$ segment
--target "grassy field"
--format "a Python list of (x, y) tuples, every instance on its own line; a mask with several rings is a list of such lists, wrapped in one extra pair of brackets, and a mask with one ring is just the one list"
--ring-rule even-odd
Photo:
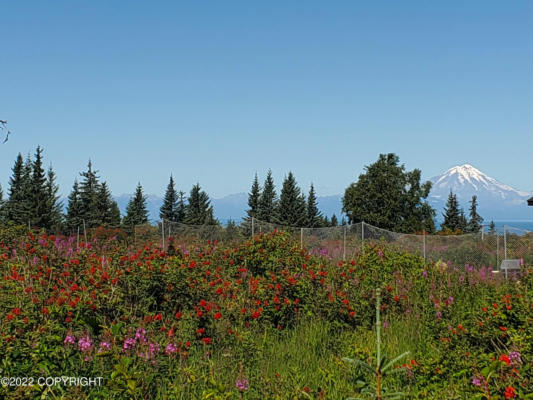
[[(483, 266), (455, 265), (451, 262), (425, 263), (421, 257), (374, 243), (344, 262), (307, 254), (289, 235), (274, 231), (234, 245), (210, 242), (184, 247), (176, 238), (164, 251), (153, 243), (130, 245), (119, 235), (101, 234), (78, 246), (75, 238), (50, 236), (17, 228), (0, 230), (1, 302), (0, 350), (2, 383), (0, 397), (14, 399), (127, 399), (318, 399), (375, 398), (376, 338), (376, 289), (381, 289), (380, 323), (382, 351), (389, 359), (407, 351), (408, 355), (393, 362), (382, 382), (381, 398), (433, 399), (481, 399), (532, 398), (532, 330), (531, 266), (527, 261), (522, 273), (506, 281)], [(100, 385), (39, 384), (38, 377), (102, 377)], [(344, 361), (346, 357), (367, 362), (371, 369)]]

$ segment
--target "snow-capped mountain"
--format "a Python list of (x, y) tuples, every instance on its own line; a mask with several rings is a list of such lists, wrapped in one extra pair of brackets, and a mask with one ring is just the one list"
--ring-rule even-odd
[(469, 164), (452, 167), (441, 175), (430, 179), (433, 185), (430, 193), (429, 200), (433, 207), (437, 209), (438, 213), (437, 219), (440, 219), (440, 214), (448, 198), (450, 190), (457, 195), (457, 199), (467, 215), (472, 195), (477, 195), (479, 213), (487, 220), (494, 219), (517, 218), (531, 218), (531, 212), (528, 212), (526, 201), (533, 193), (518, 190), (491, 177)]

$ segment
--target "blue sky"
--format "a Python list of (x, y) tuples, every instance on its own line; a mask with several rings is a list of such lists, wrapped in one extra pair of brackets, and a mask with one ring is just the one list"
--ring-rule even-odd
[(249, 190), (255, 171), (262, 181), (271, 167), (279, 190), (284, 175), (291, 169), (306, 192), (312, 180), (319, 195), (340, 194), (362, 172), (364, 166), (376, 160), (379, 153), (396, 152), (409, 169), (420, 168), (425, 179), (441, 173), (453, 165), (468, 162), (493, 177), (522, 190), (533, 190), (531, 163), (533, 144), (533, 5), (532, 1), (405, 2), (293, 2), (124, 2), (123, 1), (3, 2), (0, 29), (0, 119), (7, 119), (13, 134), (7, 144), (0, 146), (0, 182), (5, 190), (17, 152), (33, 152), (39, 143), (45, 150), (45, 162), (52, 162), (63, 194), (68, 194), (74, 180), (90, 158), (115, 194), (131, 193), (140, 180), (147, 193), (162, 194), (172, 172), (179, 188), (188, 192), (196, 181), (213, 197)]

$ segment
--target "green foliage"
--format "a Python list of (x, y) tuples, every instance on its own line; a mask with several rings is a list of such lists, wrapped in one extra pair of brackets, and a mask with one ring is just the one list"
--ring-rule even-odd
[(66, 219), (66, 225), (67, 231), (71, 233), (75, 233), (79, 227), (83, 225), (83, 207), (80, 194), (79, 187), (77, 180), (75, 180), (72, 190), (68, 197), (68, 201)]
[(318, 209), (317, 203), (317, 199), (315, 193), (313, 184), (311, 184), (309, 194), (307, 200), (306, 212), (307, 220), (306, 226), (311, 228), (316, 227), (320, 227), (323, 223), (323, 219), (321, 214)]
[(248, 196), (248, 203), (249, 209), (247, 210), (247, 214), (249, 218), (258, 218), (259, 209), (261, 196), (261, 189), (259, 185), (257, 173), (256, 172), (254, 179), (250, 192)]
[(125, 217), (123, 223), (127, 226), (132, 226), (146, 224), (148, 221), (148, 214), (146, 202), (146, 198), (143, 194), (142, 187), (140, 183), (138, 183), (135, 194), (130, 200), (128, 204)]
[(276, 222), (282, 225), (299, 227), (306, 226), (307, 222), (306, 207), (305, 198), (297, 184), (293, 174), (290, 171), (288, 175), (284, 180), (277, 209), (276, 218)]
[(201, 190), (199, 183), (196, 183), (191, 190), (188, 200), (184, 222), (191, 225), (216, 225), (217, 223), (213, 215), (213, 208), (210, 204), (209, 198), (206, 192)]
[(276, 217), (277, 203), (277, 197), (273, 178), (271, 170), (269, 170), (263, 186), (263, 190), (260, 197), (259, 203), (258, 216), (257, 218), (263, 221), (268, 222), (274, 222)]
[(347, 215), (349, 223), (366, 222), (384, 229), (408, 233), (434, 229), (434, 211), (427, 202), (423, 201), (429, 194), (431, 182), (420, 183), (421, 170), (405, 171), (405, 165), (399, 165), (399, 157), (394, 154), (381, 154), (376, 162), (365, 167), (366, 172), (360, 175), (358, 181), (350, 185), (346, 190), (343, 199), (343, 211)]
[(480, 231), (483, 222), (483, 218), (478, 214), (477, 209), (477, 196), (473, 195), (472, 198), (470, 207), (469, 212), (469, 220), (466, 227), (467, 232), (476, 233)]
[(460, 210), (456, 195), (454, 195), (451, 190), (445, 207), (443, 216), (444, 220), (441, 226), (441, 230), (444, 232), (447, 232), (459, 234), (465, 232), (466, 228), (466, 219), (464, 215), (464, 212), (461, 208)]
[(168, 221), (177, 222), (181, 222), (180, 216), (178, 212), (178, 194), (176, 190), (174, 185), (174, 181), (172, 175), (171, 176), (165, 194), (163, 203), (160, 209), (160, 218)]

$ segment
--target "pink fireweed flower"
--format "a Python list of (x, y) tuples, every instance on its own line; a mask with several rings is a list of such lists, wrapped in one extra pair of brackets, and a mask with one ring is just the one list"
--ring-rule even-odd
[(472, 384), (473, 384), (477, 386), (481, 386), (482, 383), (480, 378), (476, 376), (472, 380)]
[(65, 339), (64, 340), (64, 344), (74, 344), (75, 342), (75, 337), (71, 335), (66, 335)]
[(146, 334), (146, 330), (142, 328), (138, 328), (136, 332), (135, 338), (136, 342), (138, 340), (144, 343), (146, 342), (146, 339), (144, 335)]
[(110, 343), (106, 342), (101, 342), (99, 346), (98, 354), (99, 353), (101, 353), (105, 351), (109, 351), (111, 350), (111, 346)]
[(236, 387), (241, 391), (245, 391), (249, 389), (249, 384), (247, 379), (245, 378), (241, 378), (243, 379), (237, 379), (236, 382)]
[(84, 336), (86, 337), (81, 337), (78, 341), (78, 349), (83, 352), (90, 351), (92, 347), (93, 343), (89, 336)]
[(166, 346), (165, 350), (165, 354), (168, 355), (172, 354), (177, 352), (178, 348), (177, 347), (174, 343), (170, 343)]
[(515, 361), (517, 364), (521, 364), (522, 362), (521, 358), (521, 354), (519, 352), (515, 351), (509, 353), (509, 358), (514, 365)]
[(132, 349), (135, 345), (136, 344), (136, 340), (132, 338), (126, 338), (123, 345), (123, 349), (124, 351), (127, 350)]

